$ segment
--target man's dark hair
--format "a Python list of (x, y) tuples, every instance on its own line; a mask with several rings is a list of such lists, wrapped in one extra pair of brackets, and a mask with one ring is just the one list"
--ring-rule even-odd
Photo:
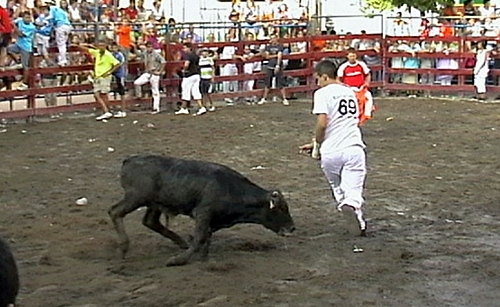
[(333, 62), (329, 60), (323, 60), (316, 64), (315, 69), (316, 74), (319, 76), (327, 75), (329, 78), (333, 79), (337, 78), (337, 72), (338, 68), (336, 64)]
[(350, 53), (356, 53), (356, 49), (355, 49), (351, 47), (350, 47), (345, 51), (349, 54)]
[(193, 50), (193, 44), (189, 42), (185, 42), (183, 45), (188, 48), (188, 49)]
[(147, 41), (145, 44), (146, 47), (152, 47), (153, 45), (153, 43), (151, 41)]
[(31, 13), (29, 11), (25, 11), (22, 13), (22, 17), (31, 16)]

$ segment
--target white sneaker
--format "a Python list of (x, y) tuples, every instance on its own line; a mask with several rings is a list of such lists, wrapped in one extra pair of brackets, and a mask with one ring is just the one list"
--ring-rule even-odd
[(363, 212), (361, 208), (355, 208), (352, 206), (346, 204), (342, 204), (337, 207), (339, 211), (348, 213), (353, 214), (355, 215), (359, 228), (361, 237), (366, 235), (367, 224), (363, 217)]
[(208, 110), (209, 112), (213, 112), (217, 109), (213, 106), (209, 108)]
[(26, 90), (30, 87), (24, 83), (21, 83), (17, 88), (17, 90), (22, 90), (20, 91), (25, 90)]
[(289, 101), (286, 99), (285, 99), (282, 101), (283, 105), (288, 106), (290, 105)]
[(233, 100), (230, 98), (225, 98), (224, 101), (229, 104), (233, 103)]
[(160, 112), (160, 110), (154, 109), (151, 113), (153, 115), (161, 113)]
[(181, 108), (181, 109), (175, 112), (174, 114), (177, 115), (189, 115), (189, 110), (184, 108)]
[(99, 121), (106, 119), (112, 118), (113, 116), (113, 114), (112, 113), (108, 111), (108, 112), (105, 113), (100, 116), (96, 117), (96, 120)]
[(123, 118), (127, 116), (127, 113), (123, 111), (119, 111), (115, 113), (113, 117), (116, 118)]
[(267, 102), (265, 98), (263, 98), (257, 103), (260, 105), (261, 105)]
[(204, 107), (203, 107), (199, 109), (196, 114), (197, 116), (205, 114), (207, 111), (208, 110)]

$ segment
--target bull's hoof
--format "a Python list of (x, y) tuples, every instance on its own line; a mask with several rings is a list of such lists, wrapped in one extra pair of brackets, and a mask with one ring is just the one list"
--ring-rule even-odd
[(188, 258), (184, 256), (180, 255), (180, 256), (171, 257), (167, 262), (166, 265), (167, 267), (174, 266), (180, 266), (184, 265), (188, 263)]
[(122, 242), (119, 243), (119, 248), (120, 256), (123, 260), (125, 258), (127, 253), (129, 249), (129, 240)]

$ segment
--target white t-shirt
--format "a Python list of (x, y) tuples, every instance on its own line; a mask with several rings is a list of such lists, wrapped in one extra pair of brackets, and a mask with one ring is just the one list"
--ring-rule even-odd
[(359, 112), (357, 99), (353, 90), (346, 86), (339, 84), (331, 84), (317, 90), (314, 94), (313, 107), (313, 114), (327, 114), (327, 125), (325, 133), (325, 138), (320, 149), (320, 154), (323, 156), (337, 152), (349, 147), (358, 146), (365, 147), (362, 138), (361, 132), (358, 126), (359, 122)]

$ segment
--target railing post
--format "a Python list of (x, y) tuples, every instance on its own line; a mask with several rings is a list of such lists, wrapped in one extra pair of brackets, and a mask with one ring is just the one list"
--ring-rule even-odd
[[(463, 36), (460, 36), (459, 45), (459, 50), (458, 54), (459, 56), (458, 63), (459, 69), (465, 68), (465, 60), (464, 56), (465, 52), (465, 41)], [(461, 75), (458, 76), (457, 85), (461, 86), (465, 85), (465, 76), (461, 74)], [(463, 92), (459, 92), (457, 97), (463, 98), (464, 95)]]
[(33, 119), (36, 114), (36, 94), (31, 94), (31, 90), (35, 88), (36, 84), (36, 74), (33, 69), (34, 68), (38, 67), (38, 65), (35, 65), (36, 57), (32, 54), (30, 58), (28, 72), (28, 89), (30, 93), (27, 98), (27, 107), (32, 110), (31, 115), (26, 119), (30, 122), (34, 120)]

